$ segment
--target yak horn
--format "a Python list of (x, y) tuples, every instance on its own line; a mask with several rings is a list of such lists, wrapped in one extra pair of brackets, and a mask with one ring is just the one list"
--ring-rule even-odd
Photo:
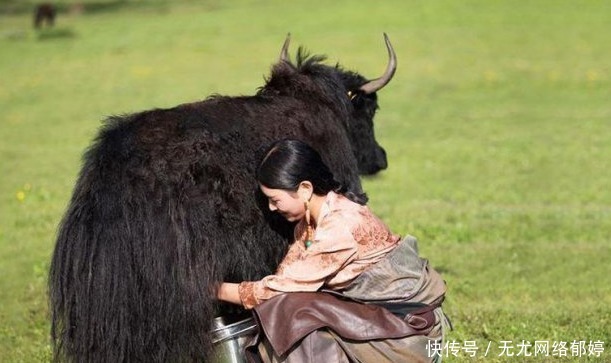
[(370, 94), (375, 92), (379, 90), (389, 83), (395, 73), (397, 64), (396, 55), (393, 49), (388, 37), (386, 33), (384, 33), (384, 37), (386, 45), (388, 51), (389, 59), (387, 67), (385, 73), (379, 78), (370, 81), (358, 88), (366, 94)]
[(287, 33), (287, 36), (284, 43), (280, 54), (279, 61), (282, 62), (289, 62), (289, 55), (288, 51), (290, 40), (290, 33)]

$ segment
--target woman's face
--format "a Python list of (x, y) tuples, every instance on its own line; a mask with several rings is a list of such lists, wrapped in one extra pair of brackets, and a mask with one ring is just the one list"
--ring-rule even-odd
[(268, 206), (271, 211), (277, 212), (290, 222), (301, 220), (305, 215), (305, 208), (304, 201), (300, 197), (298, 192), (287, 191), (282, 189), (270, 189), (260, 184), (260, 188), (263, 193), (268, 199)]

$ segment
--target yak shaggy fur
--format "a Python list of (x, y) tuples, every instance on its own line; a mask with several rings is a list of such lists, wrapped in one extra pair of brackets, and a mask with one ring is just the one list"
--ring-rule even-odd
[[(358, 171), (376, 172), (386, 167), (385, 152), (374, 140), (372, 119), (377, 108), (376, 94), (359, 94), (358, 87), (368, 81), (358, 74), (323, 64), (324, 56), (308, 57), (300, 48), (295, 64), (283, 60), (274, 65), (265, 85), (253, 96), (232, 97), (218, 96), (168, 109), (155, 109), (108, 119), (84, 155), (82, 167), (68, 208), (60, 224), (49, 276), (49, 287), (55, 360), (74, 362), (203, 362), (214, 352), (209, 332), (215, 316), (243, 311), (239, 308), (220, 304), (215, 298), (215, 285), (221, 281), (255, 280), (272, 273), (285, 253), (292, 236), (292, 225), (268, 211), (266, 201), (256, 187), (255, 170), (263, 146), (282, 138), (296, 138), (306, 141), (319, 151), (339, 181), (352, 191), (362, 191)], [(348, 90), (358, 95), (351, 100)]]

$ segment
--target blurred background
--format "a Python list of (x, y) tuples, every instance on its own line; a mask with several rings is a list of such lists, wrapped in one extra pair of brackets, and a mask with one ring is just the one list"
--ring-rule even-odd
[[(387, 58), (382, 33), (388, 33), (399, 59), (394, 81), (378, 93), (380, 108), (375, 120), (376, 138), (388, 153), (389, 169), (363, 181), (372, 207), (397, 233), (418, 236), (421, 253), (442, 273), (449, 287), (445, 308), (455, 327), (447, 338), (459, 349), (447, 352), (449, 362), (610, 361), (611, 332), (611, 118), (611, 1), (537, 0), (533, 1), (485, 0), (309, 1), (249, 0), (220, 1), (108, 0), (52, 2), (57, 12), (54, 24), (35, 27), (35, 1), (0, 0), (0, 362), (47, 362), (50, 358), (46, 279), (57, 227), (70, 198), (82, 155), (106, 117), (205, 99), (210, 94), (251, 95), (263, 84), (288, 32), (292, 34), (291, 55), (301, 44), (314, 54), (327, 54), (329, 62), (374, 78), (383, 73)], [(498, 347), (510, 340), (515, 355), (521, 342), (549, 341), (550, 357), (506, 357)], [(565, 357), (553, 356), (551, 344), (566, 343)], [(463, 348), (466, 342), (475, 342), (479, 350), (474, 358)], [(593, 342), (603, 342), (604, 352), (591, 348)]]

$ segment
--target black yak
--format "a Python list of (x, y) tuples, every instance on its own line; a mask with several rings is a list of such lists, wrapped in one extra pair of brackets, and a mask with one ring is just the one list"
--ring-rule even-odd
[(378, 106), (376, 92), (390, 81), (396, 68), (395, 54), (385, 34), (389, 58), (387, 69), (381, 77), (370, 81), (356, 73), (323, 64), (324, 56), (308, 56), (300, 47), (294, 64), (288, 60), (288, 39), (264, 86), (253, 96), (230, 97), (213, 96), (203, 101), (109, 118), (84, 156), (82, 168), (65, 215), (60, 224), (49, 276), (49, 289), (55, 359), (76, 362), (164, 362), (205, 361), (213, 349), (209, 332), (215, 316), (241, 309), (220, 305), (215, 299), (215, 286), (220, 281), (239, 281), (257, 279), (273, 272), (290, 242), (292, 226), (283, 219), (271, 214), (256, 184), (254, 172), (261, 147), (279, 138), (299, 138), (309, 143), (320, 152), (337, 177), (349, 190), (362, 191), (358, 174), (372, 174), (387, 167), (386, 154), (374, 138), (372, 119)]
[(52, 27), (54, 25), (56, 14), (56, 9), (54, 5), (50, 3), (41, 3), (36, 6), (34, 14), (34, 28), (40, 29), (45, 23), (48, 27)]

